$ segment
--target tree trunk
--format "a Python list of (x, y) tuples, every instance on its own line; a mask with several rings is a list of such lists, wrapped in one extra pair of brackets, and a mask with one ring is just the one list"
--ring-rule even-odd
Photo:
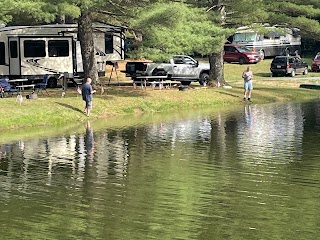
[[(210, 76), (209, 86), (214, 86), (219, 87), (225, 84), (224, 75), (224, 63), (223, 58), (224, 50), (224, 46), (221, 46), (220, 51), (216, 53), (213, 53), (209, 55), (210, 70), (209, 74)], [(222, 27), (224, 26), (225, 22), (226, 13), (225, 10), (225, 0), (212, 0), (211, 3), (211, 8), (213, 11), (215, 16), (219, 16), (216, 20), (216, 24)]]
[(210, 74), (209, 86), (214, 86), (219, 87), (225, 84), (224, 77), (224, 66), (223, 55), (224, 51), (222, 47), (221, 50), (219, 53), (213, 53), (209, 56), (210, 70), (209, 76)]
[(98, 75), (95, 57), (95, 50), (93, 38), (92, 21), (91, 13), (87, 10), (81, 10), (81, 14), (78, 20), (78, 33), (80, 40), (82, 59), (83, 63), (84, 77), (85, 79), (90, 78), (92, 79), (92, 84), (93, 86), (98, 83)]

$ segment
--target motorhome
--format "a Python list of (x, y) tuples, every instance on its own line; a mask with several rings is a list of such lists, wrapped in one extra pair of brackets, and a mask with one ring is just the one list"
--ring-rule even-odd
[[(49, 75), (48, 85), (52, 87), (57, 86), (58, 79), (63, 75), (71, 79), (83, 77), (83, 69), (81, 49), (78, 33), (78, 28), (77, 24), (53, 24), (49, 25), (27, 26), (9, 26), (0, 28), (0, 76), (5, 76), (11, 79), (18, 78), (26, 78), (33, 82), (43, 78), (44, 75)], [(96, 53), (96, 60), (99, 76), (104, 75), (106, 63), (118, 60), (124, 59), (124, 28), (119, 26), (109, 25), (93, 25), (94, 44)]]
[(242, 45), (251, 48), (255, 51), (260, 52), (260, 58), (269, 57), (273, 57), (279, 55), (285, 55), (292, 54), (296, 51), (301, 52), (301, 37), (299, 33), (299, 29), (295, 28), (291, 28), (279, 26), (262, 26), (259, 31), (256, 29), (249, 27), (241, 27), (237, 29), (235, 33), (232, 37), (232, 43)]

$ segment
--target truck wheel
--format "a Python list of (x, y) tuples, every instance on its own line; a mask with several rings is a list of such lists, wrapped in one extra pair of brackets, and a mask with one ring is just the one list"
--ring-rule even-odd
[(191, 81), (181, 81), (181, 84), (184, 86), (189, 86), (191, 83)]
[(239, 64), (241, 65), (245, 63), (245, 59), (242, 57), (240, 57), (239, 60)]
[(303, 75), (307, 75), (308, 73), (308, 68), (305, 68), (304, 73), (303, 71)]
[(56, 88), (57, 86), (57, 79), (55, 77), (51, 77), (48, 79), (47, 86), (49, 88)]
[(163, 69), (156, 69), (152, 72), (152, 76), (166, 76), (167, 74), (165, 70)]
[(295, 74), (295, 70), (292, 70), (291, 74), (289, 75), (292, 77), (293, 77), (297, 74)]
[(209, 79), (209, 74), (205, 73), (202, 73), (200, 76), (199, 81), (200, 85), (206, 85), (208, 83)]

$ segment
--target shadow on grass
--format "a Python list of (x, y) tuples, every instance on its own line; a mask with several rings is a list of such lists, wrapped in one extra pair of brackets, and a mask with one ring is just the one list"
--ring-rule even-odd
[(225, 95), (237, 98), (242, 97), (238, 94), (235, 94), (223, 91), (218, 91), (219, 93)]
[[(117, 97), (115, 96), (122, 97), (142, 97), (146, 96), (150, 93), (149, 88), (148, 90), (144, 89), (139, 86), (135, 87), (137, 88), (135, 89), (132, 87), (116, 86), (118, 87), (112, 87), (107, 89), (106, 91), (106, 95), (112, 96)], [(146, 87), (148, 88), (150, 87)]]
[(253, 75), (263, 77), (267, 77), (271, 78), (271, 73), (269, 72), (270, 73), (264, 72), (262, 73), (256, 73)]
[(79, 112), (83, 114), (83, 111), (80, 109), (68, 104), (56, 102), (55, 103), (66, 108), (68, 108), (77, 112)]

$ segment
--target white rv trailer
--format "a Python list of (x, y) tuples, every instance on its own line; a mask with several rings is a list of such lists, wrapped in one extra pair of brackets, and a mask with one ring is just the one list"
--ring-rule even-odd
[(266, 26), (263, 34), (249, 27), (242, 27), (238, 28), (233, 37), (232, 43), (246, 46), (260, 53), (262, 58), (267, 57), (271, 57), (284, 54), (293, 53), (297, 50), (300, 54), (301, 48), (301, 37), (299, 34), (299, 29), (295, 28), (290, 28), (278, 26)]
[[(12, 26), (0, 28), (0, 75), (9, 77), (10, 79), (17, 78), (26, 78), (32, 81), (39, 81), (46, 74), (50, 75), (48, 85), (54, 88), (57, 84), (57, 80), (63, 75), (67, 75), (70, 79), (83, 76), (83, 69), (80, 42), (78, 36), (78, 29), (77, 24), (54, 24), (50, 25), (28, 26)], [(94, 42), (96, 53), (96, 59), (99, 76), (104, 75), (106, 63), (118, 60), (124, 59), (124, 28), (112, 25), (93, 25), (94, 38)]]

